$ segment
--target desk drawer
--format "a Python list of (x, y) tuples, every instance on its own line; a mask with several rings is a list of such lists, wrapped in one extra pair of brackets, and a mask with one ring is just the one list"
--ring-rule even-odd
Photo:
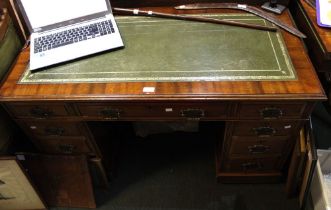
[(276, 157), (265, 157), (263, 158), (243, 158), (229, 159), (229, 160), (225, 162), (224, 168), (224, 172), (236, 172), (255, 173), (259, 173), (268, 171), (272, 171), (279, 170), (278, 164), (280, 160)]
[(31, 133), (35, 136), (79, 136), (84, 134), (82, 132), (83, 130), (81, 123), (71, 122), (50, 121), (30, 121), (26, 120), (24, 121), (19, 121), (20, 124), (30, 133)]
[(273, 155), (278, 154), (278, 155), (282, 154), (285, 148), (286, 148), (288, 137), (284, 136), (277, 136), (266, 138), (253, 137), (249, 136), (247, 137), (237, 136), (233, 136), (232, 139), (229, 149), (230, 158), (232, 156), (248, 156), (246, 155), (255, 156), (260, 156)]
[(81, 115), (85, 117), (99, 118), (112, 120), (116, 120), (124, 118), (124, 119), (129, 118), (147, 117), (151, 115), (149, 106), (142, 104), (138, 104), (132, 103), (128, 104), (110, 103), (78, 103), (77, 108), (80, 114)]
[(40, 137), (38, 138), (34, 138), (34, 142), (41, 152), (56, 154), (86, 154), (95, 155), (96, 153), (93, 147), (90, 143), (89, 140), (84, 137)]
[(254, 136), (261, 137), (280, 136), (284, 136), (289, 135), (298, 130), (298, 128), (299, 122), (295, 121), (267, 121), (255, 122), (249, 121), (245, 122), (241, 121), (242, 122), (237, 122), (233, 123), (233, 135), (236, 136)]
[(11, 104), (6, 104), (7, 107), (12, 114), (17, 118), (25, 118), (44, 119), (48, 119), (56, 117), (64, 117), (70, 115), (69, 109), (68, 108), (65, 104), (59, 103), (48, 103), (50, 104), (44, 103), (38, 103), (34, 104), (26, 103), (9, 103)]
[(84, 116), (89, 117), (94, 117), (106, 119), (173, 119), (190, 119), (194, 120), (205, 119), (225, 119), (227, 114), (227, 103), (181, 103), (175, 102), (173, 103), (153, 103), (125, 104), (107, 103), (81, 103), (77, 104), (79, 113)]
[(238, 108), (238, 117), (241, 119), (287, 119), (302, 118), (304, 112), (306, 107), (306, 103), (299, 103), (301, 102), (295, 103), (255, 103), (252, 102), (248, 103), (239, 103)]

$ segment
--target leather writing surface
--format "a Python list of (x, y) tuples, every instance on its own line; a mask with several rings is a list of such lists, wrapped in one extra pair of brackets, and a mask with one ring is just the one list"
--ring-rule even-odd
[[(119, 82), (142, 81), (211, 81), (234, 80), (291, 80), (296, 79), (296, 75), (280, 33), (262, 31), (238, 27), (215, 24), (145, 17), (116, 17), (125, 45), (125, 49), (105, 53), (85, 59), (51, 68), (35, 73), (26, 72), (20, 82), (25, 83), (51, 83), (74, 82)], [(253, 15), (243, 14), (217, 14), (208, 16), (229, 20), (234, 20), (249, 23), (271, 25), (266, 21)]]

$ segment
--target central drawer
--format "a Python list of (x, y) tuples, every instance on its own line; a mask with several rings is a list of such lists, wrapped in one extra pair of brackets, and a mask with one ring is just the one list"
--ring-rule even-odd
[(82, 116), (94, 118), (99, 118), (111, 120), (118, 120), (135, 119), (139, 120), (146, 119), (189, 119), (193, 120), (216, 119), (225, 119), (228, 111), (228, 107), (226, 103), (181, 103), (176, 102), (172, 103), (80, 103), (76, 104), (78, 111)]

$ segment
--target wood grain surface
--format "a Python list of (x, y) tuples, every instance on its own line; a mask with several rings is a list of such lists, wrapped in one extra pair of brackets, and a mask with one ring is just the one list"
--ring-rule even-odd
[[(293, 100), (322, 100), (326, 99), (324, 93), (317, 76), (305, 50), (302, 40), (282, 30), (282, 34), (297, 74), (298, 80), (290, 81), (231, 81), (209, 82), (137, 82), (126, 83), (124, 82), (114, 83), (89, 83), (45, 84), (19, 84), (17, 83), (23, 72), (24, 72), (29, 61), (29, 49), (25, 49), (19, 56), (16, 64), (4, 82), (0, 90), (0, 96), (2, 101), (24, 101), (41, 100), (46, 101), (63, 100), (67, 101), (88, 100), (145, 100), (177, 100), (179, 99), (190, 100), (274, 100), (286, 99)], [(142, 8), (142, 9), (182, 14), (185, 13), (201, 13), (230, 12), (226, 10), (209, 10), (185, 11), (176, 11), (172, 8), (166, 7), (160, 8)], [(278, 17), (287, 24), (292, 24), (290, 14), (287, 11)], [(145, 94), (143, 91), (144, 87), (155, 87), (154, 93)]]

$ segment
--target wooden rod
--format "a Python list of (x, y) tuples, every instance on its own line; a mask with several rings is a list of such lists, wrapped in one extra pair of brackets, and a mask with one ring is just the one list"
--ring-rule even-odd
[(9, 15), (6, 8), (2, 9), (0, 7), (0, 42), (4, 39), (9, 23)]
[(254, 29), (261, 30), (276, 32), (277, 28), (276, 27), (259, 25), (253, 24), (248, 24), (239, 22), (224, 20), (211, 18), (203, 17), (192, 16), (184, 15), (180, 15), (165, 13), (156, 12), (152, 11), (145, 11), (137, 9), (116, 8), (113, 8), (114, 11), (123, 13), (144, 16), (149, 16), (167, 18), (183, 20), (191, 21), (204, 22), (227, 25), (236, 26)]

